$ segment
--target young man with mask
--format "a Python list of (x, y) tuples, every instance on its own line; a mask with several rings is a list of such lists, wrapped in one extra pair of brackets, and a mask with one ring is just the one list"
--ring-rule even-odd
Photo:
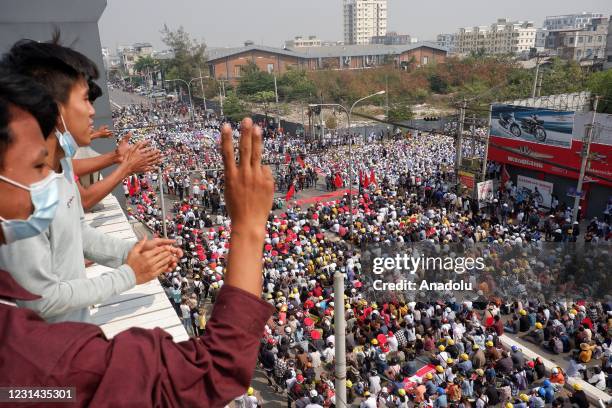
[[(226, 277), (203, 336), (174, 344), (170, 335), (162, 330), (128, 329), (109, 341), (96, 325), (69, 322), (49, 324), (32, 310), (15, 307), (15, 300), (36, 300), (39, 295), (26, 290), (13, 278), (20, 274), (19, 268), (8, 271), (0, 270), (0, 386), (16, 388), (29, 387), (74, 387), (77, 407), (124, 406), (162, 406), (173, 407), (196, 406), (216, 407), (223, 406), (246, 391), (250, 384), (264, 327), (275, 308), (260, 299), (262, 284), (262, 253), (265, 224), (272, 205), (274, 183), (269, 167), (261, 165), (262, 140), (261, 129), (254, 127), (250, 118), (242, 122), (239, 165), (235, 162), (231, 128), (227, 125), (223, 127), (222, 146), (225, 167), (226, 197), (233, 225)], [(11, 198), (0, 202), (0, 224), (24, 225), (25, 236), (37, 232), (27, 226), (32, 219), (53, 220), (59, 212), (54, 200), (50, 199), (58, 177), (46, 166), (47, 146), (43, 137), (55, 124), (56, 108), (42, 87), (19, 75), (4, 74), (0, 76), (0, 180), (0, 196)], [(0, 247), (6, 246), (0, 237)]]
[[(57, 104), (58, 112), (54, 128), (46, 138), (47, 155), (44, 163), (57, 174), (57, 213), (48, 226), (41, 225), (25, 234), (23, 229), (13, 228), (14, 223), (0, 223), (6, 244), (0, 248), (0, 268), (17, 272), (13, 276), (24, 288), (42, 297), (36, 300), (17, 303), (37, 311), (48, 321), (90, 321), (89, 307), (156, 277), (161, 273), (173, 269), (182, 251), (171, 246), (172, 240), (156, 239), (135, 243), (108, 236), (92, 228), (85, 222), (79, 194), (75, 183), (71, 159), (79, 145), (89, 145), (92, 131), (92, 118), (95, 112), (89, 100), (88, 78), (83, 74), (88, 66), (95, 67), (86, 57), (68, 48), (53, 44), (28, 41), (18, 43), (4, 56), (1, 64), (5, 70), (24, 73), (43, 85)], [(116, 269), (92, 279), (86, 278), (84, 256), (93, 261)]]

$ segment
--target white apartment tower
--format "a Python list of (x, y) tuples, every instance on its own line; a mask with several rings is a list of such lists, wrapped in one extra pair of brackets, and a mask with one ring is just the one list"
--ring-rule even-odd
[(369, 44), (372, 37), (386, 35), (387, 27), (387, 0), (344, 0), (344, 40), (345, 44)]

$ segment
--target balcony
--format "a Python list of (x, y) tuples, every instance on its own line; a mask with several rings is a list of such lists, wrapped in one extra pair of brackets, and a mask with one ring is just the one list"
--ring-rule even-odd
[[(145, 284), (139, 285), (100, 304), (93, 306), (90, 310), (93, 323), (99, 325), (107, 337), (111, 338), (121, 332), (132, 327), (138, 327), (148, 329), (159, 327), (171, 334), (175, 342), (187, 340), (188, 336), (182, 324), (158, 280), (156, 279)], [(135, 240), (136, 236), (117, 200), (114, 196), (109, 195), (102, 201), (100, 210), (85, 214), (86, 221), (93, 227), (107, 234), (126, 240)], [(94, 277), (109, 271), (111, 268), (95, 264), (86, 268), (87, 277)]]

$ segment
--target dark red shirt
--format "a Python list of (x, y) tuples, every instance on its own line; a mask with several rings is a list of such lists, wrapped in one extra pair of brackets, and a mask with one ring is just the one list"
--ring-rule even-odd
[[(158, 328), (151, 330), (132, 328), (117, 335), (111, 340), (107, 339), (99, 327), (91, 324), (69, 322), (49, 324), (31, 310), (0, 303), (0, 386), (76, 387), (77, 406), (98, 407), (102, 406), (119, 407), (222, 407), (246, 391), (250, 385), (265, 324), (274, 310), (272, 306), (250, 293), (225, 284), (220, 291), (203, 336), (178, 343), (174, 342), (169, 334)], [(32, 300), (38, 298), (18, 285), (9, 273), (0, 270), (0, 299)]]

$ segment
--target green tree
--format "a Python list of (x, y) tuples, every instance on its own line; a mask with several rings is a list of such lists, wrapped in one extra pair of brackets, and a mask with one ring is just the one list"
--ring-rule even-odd
[(241, 70), (241, 74), (237, 90), (238, 90), (238, 94), (245, 96), (252, 96), (263, 91), (274, 91), (274, 78), (271, 74), (261, 71), (257, 65), (250, 60)]
[(316, 94), (316, 87), (314, 83), (307, 75), (306, 71), (302, 69), (290, 69), (282, 75), (278, 80), (279, 96), (286, 100), (300, 100), (307, 99), (312, 94)]
[[(162, 41), (174, 52), (174, 58), (161, 61), (161, 66), (165, 74), (165, 79), (182, 79), (188, 82), (192, 78), (199, 77), (202, 69), (205, 70), (206, 64), (206, 56), (205, 58), (206, 45), (203, 43), (191, 38), (190, 34), (186, 32), (182, 26), (175, 30), (171, 30), (166, 24), (161, 31)], [(201, 92), (197, 87), (193, 87), (194, 94), (199, 95)], [(206, 75), (203, 70), (201, 75)]]
[(447, 81), (442, 76), (437, 73), (433, 73), (429, 78), (430, 86), (431, 91), (435, 93), (442, 94), (446, 94), (449, 89), (449, 85)]
[(601, 97), (598, 104), (598, 112), (612, 114), (612, 68), (604, 71), (594, 73), (589, 77), (587, 86), (593, 94)]
[(414, 113), (412, 111), (411, 106), (404, 102), (397, 102), (389, 105), (389, 109), (388, 116), (387, 120), (393, 122), (400, 122), (410, 120), (414, 117)]
[(158, 61), (150, 56), (143, 56), (138, 59), (134, 65), (134, 71), (142, 73), (151, 72), (157, 69), (158, 65)]
[(557, 94), (578, 92), (584, 90), (586, 82), (586, 75), (582, 70), (579, 64), (574, 61), (566, 61), (559, 58), (554, 58), (551, 63), (547, 68), (543, 68), (543, 75), (541, 95), (552, 95)]
[(238, 121), (248, 114), (243, 104), (234, 92), (229, 92), (224, 100), (223, 107), (224, 115), (235, 121)]

